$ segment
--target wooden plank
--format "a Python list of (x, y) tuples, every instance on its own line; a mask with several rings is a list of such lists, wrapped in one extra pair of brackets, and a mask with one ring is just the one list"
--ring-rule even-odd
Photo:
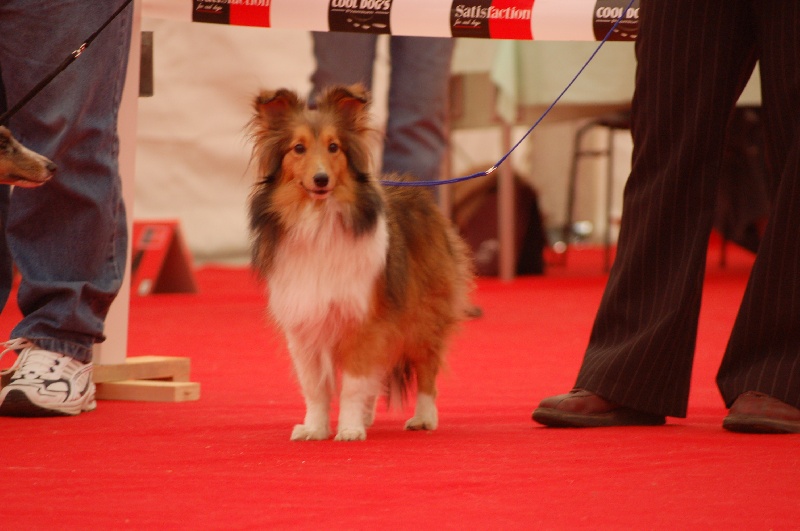
[(135, 356), (126, 358), (124, 364), (100, 365), (93, 365), (93, 382), (100, 383), (129, 380), (167, 379), (175, 382), (189, 382), (190, 359), (182, 357), (150, 356)]
[(178, 402), (199, 400), (200, 394), (200, 384), (195, 382), (174, 382), (154, 380), (124, 380), (97, 384), (96, 398), (102, 400), (119, 400), (161, 402)]

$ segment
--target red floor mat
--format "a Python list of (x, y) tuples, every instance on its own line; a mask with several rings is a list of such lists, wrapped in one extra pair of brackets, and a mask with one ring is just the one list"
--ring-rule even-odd
[[(743, 254), (722, 270), (711, 262), (700, 325), (697, 358), (688, 419), (671, 419), (667, 427), (581, 430), (557, 430), (535, 427), (529, 415), (540, 398), (569, 389), (573, 382), (604, 282), (601, 255), (574, 252), (566, 268), (552, 268), (545, 277), (523, 278), (507, 283), (482, 278), (474, 298), (486, 315), (466, 324), (452, 347), (449, 368), (440, 381), (440, 429), (431, 433), (402, 431), (402, 424), (411, 411), (381, 411), (365, 443), (289, 442), (291, 426), (302, 419), (303, 407), (282, 342), (266, 322), (262, 292), (247, 269), (204, 268), (196, 273), (201, 292), (196, 295), (156, 295), (132, 301), (129, 355), (184, 355), (192, 359), (192, 380), (202, 384), (201, 400), (187, 403), (100, 402), (96, 411), (71, 419), (1, 419), (2, 529), (410, 529), (689, 529), (693, 528), (794, 529), (800, 519), (797, 436), (744, 436), (725, 432), (719, 427), (725, 412), (713, 380), (748, 272), (749, 258)], [(0, 319), (5, 334), (18, 316), (10, 307)]]

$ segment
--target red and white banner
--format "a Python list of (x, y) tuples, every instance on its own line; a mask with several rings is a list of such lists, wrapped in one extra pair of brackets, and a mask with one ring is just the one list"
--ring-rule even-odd
[(149, 0), (144, 3), (144, 16), (187, 19), (197, 22), (314, 31), (333, 31), (418, 36), (486, 38), (491, 39), (582, 41), (602, 40), (617, 20), (623, 18), (609, 40), (635, 40), (638, 29), (638, 1), (622, 0)]

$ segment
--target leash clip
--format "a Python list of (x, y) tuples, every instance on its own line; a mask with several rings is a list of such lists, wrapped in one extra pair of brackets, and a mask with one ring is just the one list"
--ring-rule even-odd
[(77, 59), (83, 52), (86, 49), (87, 45), (86, 43), (83, 43), (79, 48), (72, 53), (73, 58)]

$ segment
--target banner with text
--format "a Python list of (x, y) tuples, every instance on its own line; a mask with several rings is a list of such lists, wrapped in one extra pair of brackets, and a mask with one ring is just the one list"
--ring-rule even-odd
[(639, 0), (629, 6), (631, 0), (160, 0), (160, 13), (173, 12), (163, 5), (170, 2), (192, 2), (191, 20), (197, 22), (305, 30), (398, 35), (526, 40), (568, 40), (573, 41), (602, 40), (621, 16), (621, 21), (609, 40), (634, 41), (638, 32)]

